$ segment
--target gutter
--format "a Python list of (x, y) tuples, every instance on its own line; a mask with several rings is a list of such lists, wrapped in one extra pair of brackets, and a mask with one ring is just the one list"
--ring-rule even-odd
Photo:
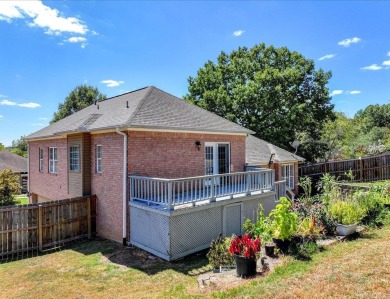
[(123, 245), (126, 246), (127, 244), (127, 192), (127, 134), (124, 133), (119, 131), (119, 127), (116, 127), (116, 133), (117, 133), (124, 136), (123, 143), (123, 193), (122, 197), (123, 205), (123, 216), (122, 214), (123, 219), (122, 224), (123, 238)]

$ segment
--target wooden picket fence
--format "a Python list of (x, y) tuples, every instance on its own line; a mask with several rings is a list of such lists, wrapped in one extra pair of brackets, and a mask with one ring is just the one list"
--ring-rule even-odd
[(382, 155), (357, 159), (341, 160), (308, 165), (299, 165), (299, 177), (310, 176), (315, 180), (321, 177), (325, 173), (329, 173), (337, 177), (342, 180), (349, 180), (348, 176), (345, 174), (351, 171), (355, 181), (366, 182), (384, 180), (390, 179), (390, 154)]
[(15, 255), (23, 254), (27, 252), (41, 252), (47, 249), (62, 245), (62, 244), (82, 238), (90, 238), (96, 231), (96, 195), (33, 204), (17, 206), (0, 207), (0, 259)]

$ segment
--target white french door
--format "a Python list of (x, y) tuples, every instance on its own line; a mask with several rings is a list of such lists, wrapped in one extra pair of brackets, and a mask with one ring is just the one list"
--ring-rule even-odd
[(213, 143), (205, 142), (205, 174), (208, 175), (222, 174), (230, 172), (230, 149), (228, 143)]

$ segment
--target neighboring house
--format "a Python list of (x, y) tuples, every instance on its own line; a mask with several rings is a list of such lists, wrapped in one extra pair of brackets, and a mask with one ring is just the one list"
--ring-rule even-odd
[(27, 188), (28, 176), (28, 159), (12, 153), (7, 151), (0, 151), (0, 172), (1, 172), (6, 169), (11, 169), (13, 172), (18, 174), (20, 178), (20, 183), (22, 187), (22, 193), (26, 193), (28, 192)]
[(292, 190), (297, 196), (298, 192), (298, 163), (305, 161), (305, 159), (258, 138), (250, 135), (246, 139), (246, 162), (247, 168), (252, 167), (271, 168), (275, 170), (275, 180), (278, 181), (285, 180), (288, 188)]
[(207, 247), (212, 239), (222, 232), (226, 235), (240, 233), (244, 219), (255, 217), (259, 202), (268, 211), (275, 206), (275, 201), (281, 194), (276, 194), (275, 171), (267, 169), (245, 172), (246, 138), (253, 132), (205, 110), (184, 101), (154, 87), (145, 87), (92, 105), (26, 137), (29, 143), (30, 202), (39, 202), (92, 194), (97, 195), (97, 234), (102, 237), (136, 245), (168, 260), (174, 259)]

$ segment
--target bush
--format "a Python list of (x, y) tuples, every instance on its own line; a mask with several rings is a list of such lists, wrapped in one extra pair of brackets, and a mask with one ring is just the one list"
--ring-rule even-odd
[(383, 224), (383, 218), (384, 206), (381, 194), (373, 190), (369, 190), (371, 191), (365, 192), (358, 191), (354, 193), (354, 198), (361, 206), (361, 207), (365, 209), (366, 213), (362, 220), (363, 224), (371, 226), (377, 226)]
[(275, 209), (270, 212), (270, 217), (272, 222), (271, 227), (272, 233), (274, 238), (282, 240), (289, 240), (292, 235), (297, 229), (297, 221), (298, 215), (292, 211), (290, 202), (286, 197), (282, 197), (279, 204), (277, 204)]
[(207, 257), (211, 266), (214, 268), (218, 268), (223, 265), (233, 265), (234, 263), (234, 258), (228, 251), (229, 246), (231, 241), (230, 238), (223, 238), (221, 234), (219, 234), (216, 240), (212, 240), (208, 254), (207, 252)]
[(272, 241), (272, 237), (271, 224), (270, 219), (264, 215), (264, 211), (263, 206), (259, 203), (258, 209), (258, 213), (256, 221), (253, 223), (250, 219), (246, 219), (243, 226), (244, 231), (252, 236), (252, 237), (259, 238), (264, 242), (268, 242)]
[(19, 180), (19, 175), (14, 173), (9, 169), (4, 169), (0, 174), (0, 206), (4, 206), (11, 205), (15, 204), (13, 195), (20, 194), (21, 190), (21, 188)]
[(294, 236), (291, 241), (290, 244), (289, 248), (289, 252), (298, 259), (305, 260), (310, 260), (312, 255), (319, 251), (319, 247), (316, 242), (315, 239), (307, 238), (303, 238), (299, 236)]

